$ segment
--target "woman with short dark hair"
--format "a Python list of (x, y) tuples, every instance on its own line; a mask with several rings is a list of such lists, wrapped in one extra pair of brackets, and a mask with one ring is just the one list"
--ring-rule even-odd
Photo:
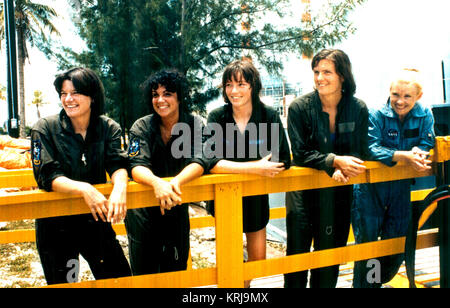
[[(216, 138), (207, 139), (204, 155), (208, 157), (208, 165), (211, 173), (245, 173), (273, 177), (290, 167), (290, 151), (283, 125), (277, 111), (263, 103), (259, 96), (262, 85), (259, 73), (251, 61), (247, 60), (237, 60), (226, 66), (222, 77), (223, 97), (226, 104), (210, 112), (207, 122), (213, 132), (215, 127), (220, 127), (224, 137), (212, 144), (208, 141)], [(269, 205), (268, 194), (257, 196), (248, 196), (243, 198), (243, 230), (246, 235), (247, 243), (248, 261), (266, 259), (266, 226), (269, 220)], [(250, 287), (250, 281), (245, 281), (245, 287)], [(209, 152), (210, 147), (215, 150)], [(228, 129), (233, 126), (233, 130)]]
[[(362, 160), (367, 157), (367, 141), (368, 111), (365, 103), (353, 96), (356, 89), (348, 56), (342, 50), (324, 49), (312, 58), (312, 68), (314, 75), (315, 91), (294, 100), (289, 106), (288, 121), (288, 131), (295, 165), (323, 170), (337, 182), (347, 183), (351, 177), (357, 176), (366, 170)], [(350, 227), (350, 211), (352, 200), (352, 185), (328, 188), (290, 192), (286, 193), (287, 255), (309, 252), (313, 240), (315, 250), (319, 250), (338, 247), (346, 245)], [(339, 272), (339, 265), (311, 270), (310, 287), (335, 287)], [(285, 287), (307, 287), (308, 271), (285, 274)]]
[[(121, 149), (121, 129), (117, 123), (103, 115), (104, 92), (102, 82), (92, 70), (85, 68), (74, 68), (58, 76), (54, 82), (55, 88), (59, 95), (63, 108), (59, 114), (39, 120), (31, 131), (33, 171), (39, 188), (51, 191), (82, 195), (92, 214), (36, 219), (36, 243), (48, 284), (73, 282), (77, 280), (79, 266), (74, 269), (80, 254), (87, 260), (95, 279), (111, 278), (132, 275), (129, 266), (111, 224), (124, 219), (126, 213), (127, 165), (126, 152)], [(110, 175), (113, 185), (113, 189), (108, 199), (92, 185), (106, 183), (106, 171)]]

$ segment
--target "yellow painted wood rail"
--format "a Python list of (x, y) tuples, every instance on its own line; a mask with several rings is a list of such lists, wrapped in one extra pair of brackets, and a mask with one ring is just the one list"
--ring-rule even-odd
[[(253, 195), (338, 186), (341, 185), (332, 180), (325, 172), (307, 168), (294, 167), (273, 178), (267, 178), (254, 175), (205, 175), (182, 187), (184, 202), (195, 202), (215, 199), (216, 213), (215, 217), (217, 266), (213, 268), (120, 278), (59, 285), (63, 287), (190, 287), (210, 285), (217, 285), (221, 287), (243, 287), (244, 280), (271, 275), (297, 271), (394, 254), (402, 252), (404, 247), (404, 238), (400, 238), (357, 245), (349, 245), (345, 247), (267, 260), (243, 263), (242, 218), (242, 197)], [(8, 221), (90, 213), (81, 196), (75, 196), (53, 192), (45, 192), (41, 190), (14, 192), (0, 197), (0, 221)], [(367, 169), (365, 173), (351, 179), (349, 184), (370, 183), (434, 175), (434, 170), (419, 173), (401, 162), (392, 168), (377, 162), (366, 162)], [(153, 192), (149, 187), (131, 181), (128, 186), (127, 201), (128, 208), (135, 208), (158, 205)], [(449, 161), (450, 137), (437, 138), (437, 145), (432, 159), (436, 162)], [(436, 232), (419, 235), (417, 248), (436, 246), (437, 239)], [(3, 176), (9, 177), (7, 185), (20, 187), (30, 179), (15, 182), (13, 173), (0, 174), (0, 185), (3, 185)], [(111, 184), (95, 185), (105, 195), (110, 195), (112, 188)], [(281, 208), (271, 211), (277, 218), (286, 215)], [(199, 222), (198, 226), (205, 226), (211, 223)], [(18, 177), (27, 178), (23, 174)]]

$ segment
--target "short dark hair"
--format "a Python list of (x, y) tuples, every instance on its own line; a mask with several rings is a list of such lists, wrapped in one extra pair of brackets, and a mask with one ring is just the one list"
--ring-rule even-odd
[(88, 96), (92, 99), (91, 104), (91, 118), (97, 118), (104, 113), (104, 109), (105, 97), (103, 84), (97, 74), (92, 70), (88, 68), (76, 67), (56, 76), (54, 83), (55, 89), (61, 98), (61, 91), (63, 83), (66, 79), (72, 82), (75, 89), (78, 93)]
[(245, 59), (241, 60), (236, 60), (227, 65), (222, 76), (222, 95), (224, 99), (227, 104), (231, 104), (227, 96), (226, 91), (226, 83), (234, 78), (237, 82), (239, 77), (243, 78), (247, 83), (249, 83), (252, 89), (252, 103), (253, 105), (262, 103), (259, 96), (262, 88), (262, 84), (261, 79), (259, 72), (250, 60)]
[(356, 86), (353, 75), (351, 63), (349, 58), (347, 54), (341, 50), (337, 49), (323, 49), (314, 56), (311, 63), (312, 70), (317, 66), (320, 61), (325, 59), (330, 60), (334, 62), (337, 74), (341, 76), (344, 80), (342, 85), (343, 95), (353, 96), (356, 91)]
[(188, 83), (186, 77), (182, 73), (175, 69), (163, 69), (149, 76), (147, 80), (140, 86), (143, 92), (143, 100), (148, 106), (150, 113), (151, 114), (155, 112), (153, 108), (152, 99), (152, 91), (157, 90), (159, 86), (165, 87), (168, 92), (176, 93), (180, 106), (184, 111), (189, 112), (190, 110), (190, 92)]

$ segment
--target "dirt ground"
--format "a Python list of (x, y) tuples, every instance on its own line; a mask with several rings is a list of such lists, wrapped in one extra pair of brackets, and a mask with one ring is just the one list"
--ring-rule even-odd
[[(39, 257), (37, 252), (35, 242), (31, 243), (7, 244), (0, 244), (0, 288), (29, 288), (46, 286), (46, 284)], [(190, 239), (192, 264), (192, 268), (196, 269), (201, 268), (214, 267), (216, 263), (215, 248), (215, 232), (213, 227), (197, 229), (191, 230)], [(23, 229), (30, 229), (34, 228), (34, 220), (27, 220), (25, 221), (4, 223), (0, 224), (0, 231)], [(280, 257), (285, 255), (285, 245), (277, 242), (267, 241), (267, 258), (271, 258)], [(80, 268), (79, 281), (85, 281), (94, 279), (85, 260), (80, 257)], [(208, 215), (202, 207), (193, 205), (190, 209), (190, 216), (197, 216)], [(125, 255), (128, 257), (128, 242), (126, 236), (119, 235), (117, 237), (124, 250)], [(245, 247), (245, 237), (243, 237), (244, 241)]]

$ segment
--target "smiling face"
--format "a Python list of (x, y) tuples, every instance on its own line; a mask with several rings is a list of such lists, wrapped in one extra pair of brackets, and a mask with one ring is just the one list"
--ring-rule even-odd
[(341, 95), (342, 91), (343, 78), (336, 72), (335, 65), (333, 61), (326, 59), (321, 59), (313, 70), (314, 74), (314, 78), (315, 86), (320, 96)]
[(233, 107), (243, 107), (252, 106), (252, 89), (250, 84), (239, 74), (236, 78), (233, 75), (232, 79), (227, 81), (225, 85), (227, 97)]
[(61, 102), (64, 109), (68, 117), (73, 120), (76, 119), (89, 119), (91, 112), (91, 104), (92, 100), (91, 97), (78, 93), (73, 84), (71, 80), (64, 80), (61, 88), (60, 95)]
[(164, 86), (159, 85), (157, 89), (152, 91), (152, 103), (154, 111), (162, 118), (178, 117), (179, 113), (179, 102), (178, 97), (176, 92), (168, 92)]
[(413, 83), (403, 82), (397, 81), (392, 84), (390, 90), (390, 102), (392, 108), (399, 117), (402, 122), (407, 114), (412, 110), (416, 102), (422, 97), (422, 93)]

